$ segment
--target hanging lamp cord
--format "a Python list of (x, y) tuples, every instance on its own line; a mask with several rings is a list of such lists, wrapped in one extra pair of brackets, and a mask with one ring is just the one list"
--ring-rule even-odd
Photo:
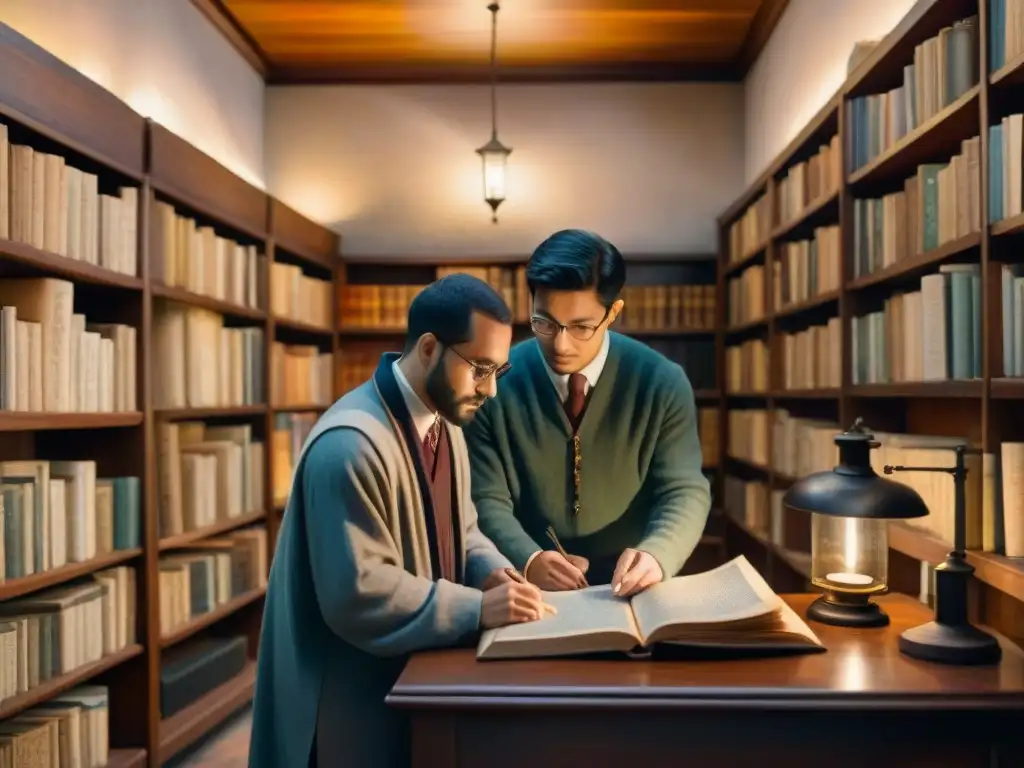
[(497, 119), (496, 96), (497, 70), (496, 47), (496, 37), (497, 15), (500, 7), (498, 2), (492, 2), (488, 7), (492, 14), (491, 47), (491, 97), (492, 119), (492, 139), (497, 139)]

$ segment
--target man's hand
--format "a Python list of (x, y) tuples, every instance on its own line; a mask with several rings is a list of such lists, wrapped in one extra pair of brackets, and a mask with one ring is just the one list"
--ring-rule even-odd
[(507, 568), (497, 568), (488, 575), (481, 585), (481, 591), (487, 591), (493, 589), (504, 583), (514, 581), (508, 573)]
[(547, 591), (565, 591), (578, 589), (587, 586), (584, 574), (589, 565), (588, 561), (584, 558), (570, 555), (575, 563), (565, 558), (558, 551), (543, 551), (536, 556), (530, 564), (526, 577), (530, 582)]
[(481, 618), (480, 623), (483, 628), (492, 628), (541, 619), (545, 609), (540, 590), (532, 584), (518, 582), (510, 579), (488, 590), (483, 592)]
[(620, 557), (617, 563), (611, 583), (614, 594), (621, 597), (627, 597), (636, 594), (661, 581), (663, 577), (662, 569), (653, 556), (643, 551), (627, 548)]

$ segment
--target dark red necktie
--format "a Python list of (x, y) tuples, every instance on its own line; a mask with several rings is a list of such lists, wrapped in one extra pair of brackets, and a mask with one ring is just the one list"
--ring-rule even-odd
[(435, 418), (426, 435), (423, 442), (423, 446), (428, 456), (432, 459), (436, 457), (436, 454), (440, 431), (441, 423), (439, 418)]
[(586, 394), (585, 390), (586, 378), (582, 373), (574, 373), (569, 376), (568, 385), (568, 396), (566, 404), (567, 413), (574, 427), (578, 426), (586, 404)]

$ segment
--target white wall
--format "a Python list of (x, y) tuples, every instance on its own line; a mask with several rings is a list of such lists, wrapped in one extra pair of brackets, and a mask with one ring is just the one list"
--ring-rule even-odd
[(492, 224), (482, 193), (480, 159), (473, 151), (490, 137), (489, 89), (481, 86), (340, 86), (272, 87), (267, 89), (265, 133), (268, 186), (277, 197), (306, 215), (335, 227), (343, 235), (346, 254), (369, 255), (481, 256), (529, 253), (549, 233), (564, 227), (594, 228), (629, 254), (708, 251), (716, 248), (715, 217), (739, 192), (743, 184), (743, 85), (669, 84), (511, 85), (499, 86), (499, 138), (514, 150), (509, 160), (508, 200), (499, 208), (499, 224)]
[(745, 81), (745, 184), (752, 183), (829, 99), (845, 80), (848, 60), (857, 41), (883, 38), (902, 19), (915, 0), (791, 0), (772, 36)]
[(0, 0), (0, 20), (107, 88), (145, 116), (152, 117), (256, 186), (264, 186), (263, 139), (263, 113), (264, 85), (260, 77), (188, 0)]

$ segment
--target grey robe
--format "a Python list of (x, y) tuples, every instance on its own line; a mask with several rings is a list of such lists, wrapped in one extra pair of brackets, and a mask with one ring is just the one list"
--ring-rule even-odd
[(461, 526), (463, 584), (432, 580), (427, 522), (409, 448), (373, 379), (337, 401), (316, 424), (300, 455), (270, 574), (260, 642), (249, 765), (253, 768), (306, 768), (315, 734), (319, 768), (395, 768), (408, 764), (407, 725), (403, 714), (390, 709), (383, 701), (411, 652), (472, 641), (479, 627), (482, 593), (477, 588), (493, 569), (511, 565), (478, 529), (476, 512), (471, 498), (467, 449), (460, 429), (448, 423), (453, 462), (453, 526)]

